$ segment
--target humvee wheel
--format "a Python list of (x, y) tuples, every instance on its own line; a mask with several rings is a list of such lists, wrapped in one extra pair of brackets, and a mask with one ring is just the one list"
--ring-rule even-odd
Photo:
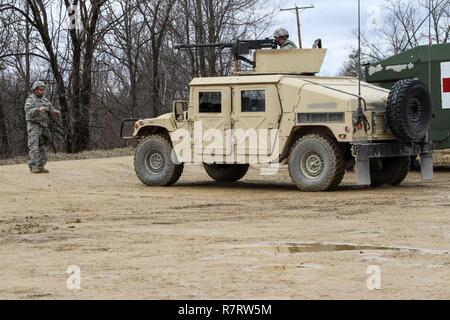
[(400, 157), (398, 160), (398, 170), (395, 176), (396, 177), (392, 179), (389, 184), (395, 186), (396, 186), (402, 183), (406, 178), (409, 172), (411, 165), (411, 158), (409, 157)]
[(329, 137), (314, 134), (305, 136), (299, 139), (292, 148), (290, 154), (288, 162), (290, 176), (294, 184), (302, 191), (324, 191), (329, 190), (339, 185), (343, 178), (345, 173), (345, 162), (343, 150), (336, 141)]
[(177, 182), (181, 175), (183, 170), (183, 164), (177, 164), (173, 163), (171, 155), (172, 153), (172, 145), (168, 139), (160, 135), (151, 135), (141, 140), (141, 141), (135, 153), (134, 161), (135, 171), (139, 179), (145, 184), (149, 186), (170, 186)]
[(234, 182), (239, 180), (244, 177), (247, 172), (249, 168), (249, 164), (204, 164), (205, 169), (207, 174), (213, 179), (219, 182)]
[(406, 156), (407, 157), (399, 157), (381, 158), (371, 159), (370, 167), (371, 183), (371, 187), (378, 187), (384, 185), (399, 185), (407, 176), (409, 172), (410, 164), (410, 157)]

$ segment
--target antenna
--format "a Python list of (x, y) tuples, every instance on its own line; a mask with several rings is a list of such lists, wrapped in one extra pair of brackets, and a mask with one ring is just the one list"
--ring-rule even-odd
[(432, 7), (431, 9), (432, 4), (432, 0), (429, 0), (429, 37), (428, 56), (428, 80), (429, 90), (431, 90), (431, 48), (433, 43), (432, 34), (431, 36), (432, 25), (431, 27), (432, 21), (431, 22), (432, 16)]
[[(364, 114), (362, 106), (363, 99), (361, 95), (362, 93), (362, 81), (361, 58), (361, 0), (358, 0), (358, 104), (356, 113), (353, 118), (353, 122), (355, 126), (363, 125), (365, 131), (367, 132), (369, 125), (366, 117)], [(364, 99), (364, 103), (366, 107), (366, 104)]]
[[(431, 33), (432, 25), (431, 27), (432, 21), (431, 22), (432, 16), (432, 7), (431, 9), (432, 4), (432, 0), (429, 0), (429, 14), (428, 12), (429, 18), (429, 37), (428, 56), (428, 90), (432, 91), (431, 90), (431, 49), (433, 42), (432, 36)], [(429, 131), (427, 131), (426, 135), (426, 139), (428, 142), (429, 138)]]
[(358, 111), (357, 109), (358, 116), (362, 116), (361, 96), (361, 82), (362, 78), (361, 69), (361, 0), (358, 0)]

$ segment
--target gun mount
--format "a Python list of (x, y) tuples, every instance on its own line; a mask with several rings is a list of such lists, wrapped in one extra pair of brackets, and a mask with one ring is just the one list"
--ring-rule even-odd
[(227, 48), (231, 48), (231, 53), (233, 54), (235, 63), (234, 68), (235, 72), (239, 71), (239, 67), (238, 62), (242, 61), (246, 63), (255, 68), (256, 64), (255, 62), (243, 56), (250, 54), (252, 50), (267, 49), (276, 49), (277, 47), (275, 40), (267, 38), (260, 40), (238, 40), (233, 42), (221, 43), (192, 44), (180, 45), (175, 46), (175, 49), (180, 50), (192, 49), (199, 48), (216, 48), (221, 50)]
[[(317, 39), (316, 43), (312, 49), (265, 50), (262, 49), (276, 49), (277, 45), (273, 39), (266, 38), (262, 40), (238, 40), (233, 42), (221, 43), (191, 44), (175, 46), (175, 49), (182, 50), (201, 48), (215, 48), (221, 50), (229, 47), (234, 58), (234, 74), (314, 74), (319, 73), (325, 57), (327, 50), (321, 48), (321, 41)], [(243, 61), (252, 67), (251, 71), (240, 71), (239, 61)], [(253, 61), (243, 55), (251, 54), (254, 49)]]

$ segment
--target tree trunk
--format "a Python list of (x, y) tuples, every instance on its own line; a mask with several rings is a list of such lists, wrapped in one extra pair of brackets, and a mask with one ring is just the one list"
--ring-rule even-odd
[(75, 36), (72, 37), (73, 55), (73, 59), (71, 77), (71, 93), (72, 97), (71, 102), (71, 112), (72, 124), (70, 129), (72, 133), (73, 138), (70, 144), (70, 152), (75, 153), (79, 151), (80, 132), (79, 131), (82, 115), (81, 108), (82, 110), (81, 103), (80, 95), (81, 89), (81, 46), (79, 42), (78, 38), (75, 31)]
[[(215, 43), (216, 41), (215, 18), (215, 14), (212, 0), (208, 0), (207, 3), (207, 7), (208, 13), (207, 17), (208, 27), (208, 42), (211, 43)], [(209, 76), (216, 76), (216, 52), (215, 48), (209, 48), (208, 51), (208, 62)]]
[(3, 109), (2, 98), (0, 93), (0, 158), (6, 158), (11, 155), (10, 154), (11, 152), (9, 142), (9, 136), (7, 130), (6, 122), (6, 118)]
[(158, 116), (161, 112), (159, 95), (160, 86), (159, 85), (159, 50), (152, 39), (152, 48), (153, 54), (152, 59), (151, 82), (152, 89), (151, 100), (152, 113), (152, 117)]
[(78, 133), (77, 138), (75, 145), (75, 152), (83, 151), (89, 148), (90, 140), (90, 130), (89, 126), (90, 122), (91, 97), (92, 87), (92, 68), (93, 52), (93, 48), (88, 44), (86, 49), (86, 53), (84, 58), (83, 71), (82, 77), (83, 81), (81, 87), (81, 104), (80, 117), (77, 126)]
[[(205, 43), (205, 39), (204, 35), (205, 31), (203, 24), (203, 14), (202, 1), (200, 0), (196, 0), (196, 12), (197, 10), (196, 19), (195, 29), (196, 31), (196, 37), (197, 43)], [(205, 59), (205, 53), (203, 48), (199, 48), (199, 68), (200, 76), (205, 77), (207, 74)]]

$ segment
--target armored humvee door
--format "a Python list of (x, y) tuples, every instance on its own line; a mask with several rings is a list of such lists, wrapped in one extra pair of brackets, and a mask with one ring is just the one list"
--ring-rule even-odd
[(231, 91), (231, 87), (227, 86), (218, 86), (198, 87), (192, 87), (192, 106), (193, 110), (189, 112), (189, 117), (192, 121), (194, 126), (192, 131), (194, 144), (194, 153), (202, 155), (226, 155), (232, 152), (231, 142), (226, 137), (226, 131), (231, 128), (231, 104), (232, 100)]

